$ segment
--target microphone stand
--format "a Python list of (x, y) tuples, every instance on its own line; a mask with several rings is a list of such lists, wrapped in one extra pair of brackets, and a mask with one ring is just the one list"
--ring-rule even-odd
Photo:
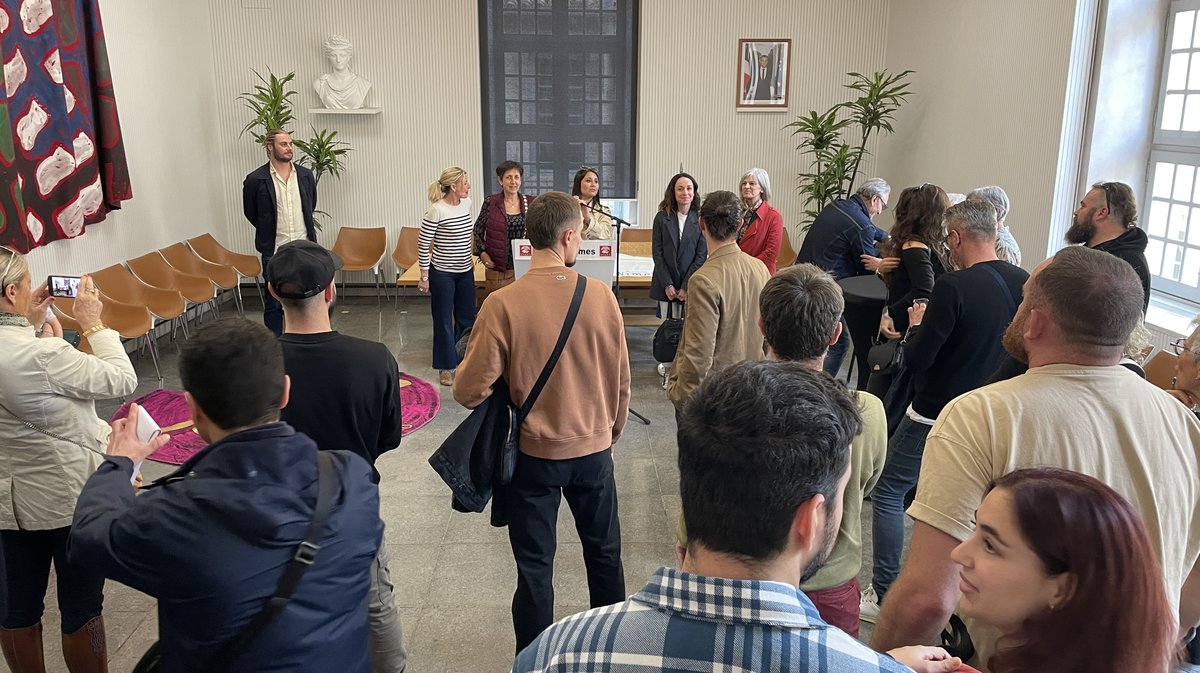
[[(604, 215), (610, 218), (615, 224), (616, 242), (615, 246), (616, 250), (616, 259), (614, 273), (614, 293), (619, 303), (620, 297), (620, 291), (621, 227), (632, 227), (632, 223), (581, 200), (580, 203), (589, 210), (594, 213)], [(629, 414), (633, 416), (645, 425), (650, 425), (649, 419), (634, 410), (631, 403), (629, 410)]]

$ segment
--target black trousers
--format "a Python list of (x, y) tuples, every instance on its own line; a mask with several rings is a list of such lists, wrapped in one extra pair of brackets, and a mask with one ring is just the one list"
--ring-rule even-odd
[(599, 607), (620, 602), (626, 599), (612, 453), (610, 449), (588, 456), (565, 460), (546, 460), (519, 453), (513, 478), (508, 488), (509, 536), (518, 572), (517, 585), (512, 604), (512, 613), (518, 654), (553, 622), (553, 564), (556, 547), (557, 515), (561, 496), (565, 498), (573, 516), (583, 549), (591, 606)]
[(1, 626), (6, 629), (24, 628), (37, 624), (42, 617), (50, 567), (53, 561), (57, 582), (57, 592), (63, 633), (73, 633), (102, 612), (104, 576), (85, 567), (67, 561), (66, 546), (70, 527), (34, 531), (16, 530), (0, 530), (0, 551), (3, 555), (4, 577), (7, 593), (7, 603)]

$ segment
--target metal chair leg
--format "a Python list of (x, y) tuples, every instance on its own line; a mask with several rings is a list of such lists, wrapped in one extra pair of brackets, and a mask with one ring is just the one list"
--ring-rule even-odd
[(156, 372), (159, 388), (163, 387), (164, 381), (160, 368), (156, 341), (153, 335), (153, 329), (145, 335), (148, 352), (149, 350), (151, 357)]

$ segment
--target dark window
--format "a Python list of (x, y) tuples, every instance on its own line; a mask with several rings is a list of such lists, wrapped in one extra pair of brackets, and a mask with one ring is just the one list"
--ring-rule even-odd
[(570, 191), (575, 173), (582, 164), (599, 169), (601, 180), (602, 199), (635, 198), (634, 147), (637, 0), (480, 0), (484, 160), (487, 171), (507, 159), (521, 162), (525, 167), (523, 191), (534, 193), (552, 190)]

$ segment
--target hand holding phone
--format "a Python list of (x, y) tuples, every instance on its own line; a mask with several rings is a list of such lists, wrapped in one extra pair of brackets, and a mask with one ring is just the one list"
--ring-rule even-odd
[(74, 276), (50, 275), (47, 280), (47, 286), (50, 296), (54, 297), (71, 298), (77, 297), (81, 278)]

